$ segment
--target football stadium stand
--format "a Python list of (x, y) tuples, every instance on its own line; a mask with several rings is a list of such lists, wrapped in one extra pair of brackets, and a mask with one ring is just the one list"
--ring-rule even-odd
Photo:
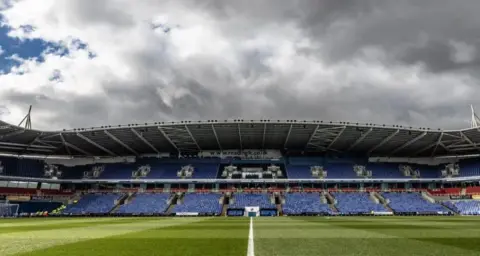
[(55, 215), (94, 215), (99, 216), (162, 215), (254, 216), (303, 215), (380, 215), (384, 214), (411, 215), (447, 214), (478, 215), (480, 206), (475, 196), (480, 194), (480, 132), (477, 128), (454, 131), (343, 122), (259, 120), (209, 120), (192, 122), (166, 122), (85, 128), (52, 132), (32, 130), (0, 122), (0, 216), (30, 215), (40, 212)]

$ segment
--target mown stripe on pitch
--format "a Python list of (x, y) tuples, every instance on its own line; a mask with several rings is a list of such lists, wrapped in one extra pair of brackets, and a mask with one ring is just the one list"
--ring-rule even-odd
[(101, 222), (99, 221), (89, 221), (86, 218), (84, 222), (71, 222), (65, 223), (65, 221), (62, 223), (55, 222), (54, 224), (48, 223), (44, 225), (32, 225), (24, 226), (4, 227), (0, 228), (0, 234), (9, 233), (24, 232), (28, 232), (46, 230), (67, 229), (84, 227), (100, 225), (115, 224), (130, 223), (138, 220), (133, 219), (117, 219), (105, 220)]
[[(77, 228), (38, 231), (0, 234), (0, 255), (9, 255), (28, 252), (55, 246), (89, 240), (96, 239), (142, 231), (155, 228), (186, 224), (200, 220), (195, 218), (172, 219), (170, 218), (161, 218), (154, 220), (140, 220), (129, 223), (121, 224), (113, 224), (99, 225)], [(68, 220), (64, 223), (68, 226)]]
[(122, 219), (120, 218), (81, 218), (59, 219), (61, 220), (54, 218), (56, 219), (35, 218), (31, 218), (33, 219), (28, 219), (28, 221), (20, 221), (23, 219), (10, 219), (10, 222), (0, 223), (0, 228), (9, 227), (30, 226), (34, 226), (52, 224), (58, 224), (65, 223), (66, 220), (70, 223), (82, 223), (87, 221), (90, 222), (103, 222), (107, 220), (118, 219)]
[(67, 254), (72, 256), (89, 255), (109, 256), (114, 255), (155, 255), (170, 256), (203, 255), (215, 256), (236, 255), (245, 255), (247, 248), (248, 229), (249, 227), (247, 218), (243, 219), (244, 224), (242, 229), (231, 229), (227, 228), (222, 231), (217, 229), (212, 231), (200, 230), (193, 232), (189, 229), (185, 230), (176, 230), (185, 226), (204, 225), (208, 225), (221, 226), (226, 224), (222, 221), (221, 223), (216, 223), (221, 218), (213, 218), (200, 222), (189, 223), (185, 225), (179, 225), (162, 228), (150, 229), (143, 231), (108, 237), (52, 247), (45, 249), (23, 254), (23, 256), (43, 255), (54, 256), (63, 256)]
[[(363, 229), (347, 227), (342, 224), (337, 225), (325, 218), (313, 218), (298, 219), (299, 225), (290, 220), (288, 222), (291, 227), (283, 231), (279, 229), (270, 229), (268, 225), (263, 226), (260, 224), (261, 220), (256, 220), (256, 226), (255, 233), (256, 237), (255, 244), (255, 253), (257, 256), (270, 255), (286, 256), (295, 255), (302, 255), (306, 256), (315, 255), (340, 255), (344, 256), (353, 255), (389, 255), (393, 256), (408, 255), (460, 255), (471, 256), (479, 254), (469, 248), (463, 248), (446, 244), (435, 244), (424, 241), (406, 238), (401, 236), (396, 233), (400, 229), (395, 229), (390, 233), (378, 232), (372, 229)], [(311, 225), (317, 227), (317, 229), (304, 229), (300, 222), (311, 220)], [(416, 233), (412, 230), (405, 230), (410, 233)], [(299, 227), (295, 231), (295, 226)]]

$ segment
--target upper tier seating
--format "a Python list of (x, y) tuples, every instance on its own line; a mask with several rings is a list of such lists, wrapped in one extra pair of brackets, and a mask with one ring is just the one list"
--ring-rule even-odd
[(480, 215), (480, 201), (474, 200), (461, 200), (459, 201), (448, 201), (444, 202), (444, 204), (458, 213), (464, 215)]
[(234, 200), (233, 204), (229, 204), (229, 209), (241, 209), (250, 206), (254, 207), (257, 206), (261, 208), (271, 209), (275, 209), (275, 205), (271, 203), (270, 199), (268, 194), (248, 194), (236, 193), (238, 194), (234, 194), (233, 200)]
[(116, 200), (118, 200), (125, 195), (117, 193), (112, 193), (110, 194), (88, 194), (82, 197), (76, 204), (72, 204), (68, 205), (64, 212), (66, 214), (104, 214), (108, 213), (112, 210), (115, 205)]
[(440, 178), (441, 176), (441, 174), (440, 167), (436, 166), (422, 165), (413, 165), (414, 168), (418, 168), (420, 171), (420, 178)]
[(449, 212), (444, 207), (438, 204), (430, 202), (423, 198), (421, 193), (399, 193), (385, 192), (381, 194), (385, 199), (389, 200), (389, 205), (395, 213), (401, 213), (426, 213)]
[(377, 212), (385, 212), (388, 210), (382, 205), (376, 203), (370, 199), (369, 193), (359, 192), (351, 192), (347, 193), (335, 192), (331, 194), (333, 195), (337, 201), (336, 206), (340, 213), (345, 214), (371, 213), (372, 211)]
[(476, 159), (468, 159), (459, 162), (460, 171), (459, 172), (459, 176), (480, 176), (480, 160)]
[(400, 172), (399, 168), (399, 164), (395, 163), (370, 163), (366, 165), (367, 169), (372, 171), (372, 178), (407, 178)]
[(185, 194), (181, 203), (174, 206), (173, 211), (175, 213), (181, 213), (192, 212), (202, 214), (212, 214), (217, 215), (221, 214), (222, 208), (222, 204), (219, 202), (222, 195), (213, 193), (203, 194), (192, 193), (188, 194)]
[(289, 193), (285, 195), (285, 203), (282, 207), (284, 214), (289, 215), (312, 214), (333, 213), (328, 204), (322, 203), (320, 200), (320, 194), (316, 193)]
[(357, 179), (359, 178), (356, 174), (353, 169), (353, 164), (351, 163), (331, 163), (325, 166), (325, 170), (327, 170), (328, 174), (327, 178), (334, 179), (338, 179), (342, 178), (349, 179)]
[(290, 179), (311, 179), (313, 178), (312, 175), (310, 168), (310, 166), (296, 166), (291, 165), (287, 166), (287, 177)]
[(210, 164), (204, 163), (196, 163), (198, 164), (193, 164), (194, 168), (194, 170), (192, 178), (195, 179), (215, 179), (217, 176), (219, 169), (219, 164), (214, 164), (216, 163)]
[[(59, 168), (63, 173), (61, 178), (66, 179), (80, 179), (85, 171), (91, 171), (92, 167), (97, 166), (103, 166), (104, 170), (100, 174), (98, 178), (103, 179), (132, 179), (132, 172), (138, 170), (139, 166), (149, 165), (151, 168), (145, 179), (179, 179), (177, 173), (183, 166), (190, 165), (194, 168), (193, 176), (184, 178), (212, 179), (218, 177), (219, 169), (220, 164), (264, 163), (270, 163), (273, 161), (227, 159), (211, 158), (155, 158), (138, 158), (136, 162), (132, 163), (121, 163), (89, 164), (71, 167), (63, 166)], [(307, 178), (309, 179), (313, 178), (310, 169), (313, 166), (322, 166), (328, 173), (326, 179), (355, 179), (359, 178), (353, 170), (354, 163), (365, 165), (367, 170), (372, 171), (372, 178), (405, 178), (399, 169), (399, 163), (379, 163), (373, 162), (367, 163), (367, 159), (356, 159), (352, 158), (338, 159), (333, 159), (321, 157), (288, 157), (275, 163), (286, 163), (287, 177), (293, 179)], [(44, 166), (45, 162), (43, 160), (23, 158), (7, 157), (0, 157), (1, 166), (2, 166), (0, 175), (44, 178), (45, 174)], [(480, 159), (466, 159), (459, 162), (460, 171), (458, 176), (480, 176)], [(441, 171), (446, 165), (433, 166), (413, 164), (409, 164), (413, 169), (417, 169), (421, 172), (419, 178), (441, 178)]]
[(159, 193), (155, 194), (147, 193), (143, 193), (141, 194), (137, 194), (133, 197), (131, 201), (119, 206), (116, 213), (123, 214), (159, 214), (163, 213), (167, 210), (169, 206), (168, 199), (170, 198), (170, 194), (166, 193)]
[(31, 177), (40, 178), (44, 177), (44, 164), (42, 160), (32, 159), (22, 159), (11, 157), (0, 157), (0, 161), (3, 167), (3, 171), (0, 175), (14, 176)]

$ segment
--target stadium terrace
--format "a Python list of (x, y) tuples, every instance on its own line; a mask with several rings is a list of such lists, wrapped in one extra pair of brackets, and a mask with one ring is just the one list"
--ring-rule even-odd
[(302, 121), (280, 121), (208, 120), (195, 122), (161, 123), (138, 125), (110, 126), (49, 132), (39, 131), (1, 123), (0, 146), (4, 154), (0, 158), (0, 216), (230, 216), (369, 215), (480, 215), (479, 193), (480, 163), (478, 159), (480, 134), (477, 128), (453, 131), (342, 122)]

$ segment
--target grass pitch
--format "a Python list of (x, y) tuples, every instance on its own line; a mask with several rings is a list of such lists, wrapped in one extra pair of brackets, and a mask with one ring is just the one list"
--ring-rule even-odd
[[(215, 218), (128, 218), (8, 219), (0, 220), (0, 255), (35, 255), (50, 256), (57, 255), (66, 256), (94, 255), (107, 256), (140, 255), (184, 256), (193, 255), (243, 255), (247, 255), (247, 250), (250, 222), (249, 218), (232, 218), (219, 217)], [(470, 217), (335, 217), (331, 218), (319, 217), (278, 217), (274, 218), (253, 218), (254, 252), (256, 256), (329, 255), (350, 256), (356, 255), (369, 256), (380, 255), (384, 256), (425, 255), (439, 256), (444, 255), (480, 255), (480, 218)]]

